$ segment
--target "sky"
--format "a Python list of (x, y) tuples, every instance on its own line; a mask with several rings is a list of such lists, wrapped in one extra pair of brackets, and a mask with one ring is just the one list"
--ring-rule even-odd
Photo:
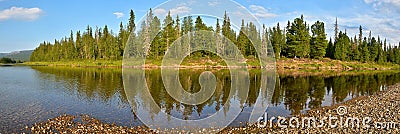
[[(106, 24), (114, 33), (118, 33), (120, 21), (126, 24), (129, 18), (129, 11), (132, 9), (135, 13), (137, 22), (143, 17), (150, 8), (155, 9), (153, 14), (161, 16), (165, 15), (168, 9), (173, 14), (179, 15), (192, 12), (198, 7), (195, 0), (184, 1), (180, 0), (174, 4), (169, 4), (168, 8), (156, 7), (163, 3), (168, 3), (172, 1), (158, 0), (152, 0), (148, 1), (140, 0), (66, 0), (0, 0), (0, 53), (24, 50), (30, 50), (36, 48), (41, 42), (48, 41), (54, 42), (55, 39), (60, 39), (69, 35), (72, 30), (75, 34), (77, 30), (84, 31), (87, 26), (96, 27), (104, 27)], [(288, 20), (293, 21), (293, 19), (303, 14), (305, 19), (310, 25), (318, 20), (324, 22), (328, 37), (333, 37), (335, 19), (338, 18), (339, 30), (347, 32), (351, 38), (358, 34), (358, 29), (360, 25), (363, 27), (365, 37), (371, 29), (373, 36), (379, 36), (387, 39), (389, 43), (398, 45), (400, 40), (400, 7), (400, 0), (344, 0), (340, 1), (336, 0), (235, 0), (236, 4), (240, 4), (254, 16), (257, 18), (260, 23), (270, 27), (274, 26), (279, 22), (281, 26), (286, 26)], [(227, 0), (197, 0), (197, 2), (204, 2), (206, 6), (201, 11), (213, 13), (216, 12), (222, 15), (225, 8), (216, 8), (219, 7), (224, 7)], [(238, 18), (236, 12), (230, 10), (227, 14), (233, 18)]]

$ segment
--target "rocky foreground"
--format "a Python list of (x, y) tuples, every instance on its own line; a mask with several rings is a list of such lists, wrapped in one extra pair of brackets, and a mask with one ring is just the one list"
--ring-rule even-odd
[(61, 116), (54, 118), (48, 120), (48, 121), (35, 124), (33, 126), (24, 128), (28, 131), (35, 133), (66, 133), (70, 134), (93, 133), (114, 133), (118, 134), (123, 133), (121, 134), (128, 133), (138, 133), (142, 134), (154, 133), (153, 131), (146, 127), (136, 126), (138, 127), (128, 127), (118, 126), (114, 124), (108, 124), (104, 123), (97, 119), (89, 117), (88, 115), (72, 116), (74, 115), (61, 115)]
[[(386, 91), (380, 92), (375, 95), (360, 97), (335, 106), (321, 108), (308, 111), (306, 114), (297, 115), (286, 119), (278, 121), (278, 118), (284, 119), (281, 117), (276, 117), (275, 121), (266, 120), (266, 124), (254, 124), (242, 127), (230, 128), (225, 129), (220, 133), (399, 133), (400, 127), (400, 84), (399, 84), (388, 87)], [(63, 115), (44, 122), (35, 124), (32, 126), (24, 128), (28, 131), (35, 133), (155, 133), (155, 132), (145, 127), (125, 127), (103, 123), (98, 120), (85, 115), (79, 116)], [(315, 120), (311, 120), (312, 116)]]
[[(222, 133), (400, 133), (400, 84), (389, 86), (387, 90), (378, 93), (374, 95), (360, 97), (335, 106), (325, 107), (309, 111), (305, 114), (293, 116), (298, 118), (299, 125), (295, 124), (297, 120), (293, 119), (290, 125), (288, 121), (292, 118), (287, 118), (278, 127), (277, 118), (271, 127), (268, 120), (266, 124), (261, 123), (250, 125), (245, 127), (225, 129)], [(315, 117), (315, 126), (307, 124), (310, 117)], [(302, 119), (306, 119), (304, 127), (302, 124)]]

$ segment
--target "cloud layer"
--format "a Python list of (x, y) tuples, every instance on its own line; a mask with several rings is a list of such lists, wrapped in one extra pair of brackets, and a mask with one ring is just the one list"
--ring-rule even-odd
[[(170, 14), (173, 16), (181, 14), (190, 13), (191, 9), (190, 7), (186, 6), (178, 6), (170, 10)], [(155, 15), (162, 16), (163, 16), (167, 15), (168, 11), (165, 9), (162, 8), (158, 8), (153, 11)]]
[(0, 11), (0, 21), (9, 20), (11, 19), (20, 20), (32, 21), (37, 19), (43, 14), (43, 10), (39, 8), (35, 7), (36, 8), (32, 8), (16, 7), (12, 7), (9, 9), (7, 9)]
[(116, 16), (118, 19), (124, 16), (124, 13), (120, 12), (115, 12), (112, 14), (116, 15)]
[(261, 6), (255, 5), (250, 5), (249, 7), (250, 9), (253, 13), (253, 15), (259, 18), (270, 18), (275, 17), (278, 15), (271, 13), (269, 13), (268, 10)]

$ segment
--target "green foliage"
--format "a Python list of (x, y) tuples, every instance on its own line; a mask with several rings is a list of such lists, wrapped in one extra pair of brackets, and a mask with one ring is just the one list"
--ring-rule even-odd
[(6, 58), (4, 57), (0, 59), (0, 63), (8, 64), (9, 63), (16, 63), (16, 61), (11, 59), (12, 58)]
[(324, 23), (322, 22), (317, 21), (316, 23), (312, 25), (311, 29), (313, 36), (312, 34), (311, 42), (310, 47), (311, 45), (311, 52), (310, 54), (311, 58), (321, 59), (326, 54), (326, 50), (328, 43), (326, 39), (325, 29), (324, 27)]
[(240, 53), (245, 54), (247, 51), (246, 46), (251, 45), (251, 43), (246, 34), (247, 32), (248, 34), (248, 28), (245, 26), (243, 18), (242, 20), (241, 29), (237, 38), (237, 43), (238, 49), (242, 52)]
[[(303, 15), (293, 20), (293, 22), (288, 21), (286, 28), (282, 29), (279, 24), (270, 28), (264, 26), (260, 29), (252, 22), (246, 22), (243, 20), (239, 31), (234, 30), (231, 26), (230, 18), (226, 12), (221, 22), (218, 18), (215, 27), (207, 26), (201, 17), (197, 16), (195, 20), (190, 16), (183, 17), (182, 23), (178, 15), (175, 20), (169, 12), (163, 20), (153, 15), (151, 8), (145, 18), (145, 22), (140, 24), (140, 28), (136, 29), (134, 10), (130, 10), (130, 17), (127, 24), (120, 23), (118, 33), (114, 33), (107, 25), (93, 28), (89, 25), (84, 32), (78, 31), (75, 33), (71, 31), (70, 35), (50, 43), (46, 41), (40, 44), (32, 53), (30, 60), (34, 62), (57, 62), (80, 61), (118, 61), (122, 60), (123, 56), (131, 56), (146, 55), (147, 58), (154, 61), (161, 60), (172, 43), (177, 43), (178, 46), (183, 46), (200, 47), (208, 46), (225, 56), (237, 59), (236, 50), (227, 44), (232, 42), (247, 59), (257, 59), (258, 54), (272, 54), (272, 50), (277, 58), (296, 57), (317, 59), (328, 58), (346, 61), (352, 61), (373, 62), (381, 64), (385, 64), (388, 62), (400, 64), (400, 48), (391, 44), (386, 44), (386, 38), (383, 43), (380, 38), (372, 37), (372, 31), (368, 38), (363, 37), (362, 27), (359, 28), (359, 35), (350, 39), (346, 32), (339, 31), (337, 20), (336, 23), (335, 32), (338, 35), (332, 40), (327, 41), (324, 22), (317, 21), (310, 27), (304, 19)], [(188, 56), (192, 58), (206, 58), (215, 59), (216, 55), (206, 51), (197, 51)], [(150, 49), (145, 53), (139, 53), (139, 50)], [(174, 42), (179, 38), (179, 42)]]
[(326, 49), (326, 52), (325, 57), (332, 59), (334, 58), (334, 46), (332, 40), (333, 39), (330, 39), (328, 45)]
[(335, 41), (334, 54), (334, 59), (342, 60), (344, 61), (348, 60), (348, 56), (350, 45), (350, 40), (348, 36), (347, 37), (346, 33), (339, 32), (339, 34), (337, 40)]
[(9, 53), (0, 53), (0, 58), (6, 57), (16, 61), (20, 61), (22, 62), (29, 61), (30, 59), (31, 53), (32, 55), (33, 50), (26, 50), (22, 51), (18, 51)]
[(367, 43), (366, 39), (365, 37), (362, 43), (361, 49), (362, 55), (361, 60), (362, 62), (366, 62), (370, 61), (370, 54)]
[(278, 22), (277, 26), (272, 28), (272, 29), (273, 30), (269, 29), (270, 38), (269, 38), (271, 43), (274, 50), (274, 53), (276, 58), (280, 58), (281, 57), (282, 49), (286, 44), (286, 40), (284, 31), (280, 28), (279, 24)]
[(122, 60), (123, 52), (130, 33), (129, 31), (133, 31), (135, 26), (134, 21), (134, 14), (131, 10), (131, 16), (130, 21), (128, 25), (128, 29), (125, 29), (121, 22), (120, 26), (120, 30), (117, 36), (109, 30), (107, 25), (104, 26), (104, 28), (100, 28), (96, 27), (94, 34), (91, 26), (87, 26), (86, 30), (82, 35), (80, 31), (76, 31), (76, 37), (71, 30), (71, 32), (69, 37), (62, 38), (61, 40), (55, 40), (54, 43), (46, 42), (41, 43), (32, 53), (30, 60), (34, 62), (36, 61), (57, 62), (61, 61), (84, 60), (99, 60), (97, 59), (106, 60)]
[(300, 18), (296, 18), (293, 23), (287, 27), (288, 30), (286, 35), (288, 48), (288, 57), (298, 57), (305, 58), (309, 57), (310, 53), (310, 40), (309, 29), (305, 21), (304, 22), (303, 14)]

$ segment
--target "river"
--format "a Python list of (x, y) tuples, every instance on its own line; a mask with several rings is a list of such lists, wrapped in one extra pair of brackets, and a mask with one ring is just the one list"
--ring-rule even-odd
[[(122, 69), (102, 68), (73, 68), (65, 67), (13, 66), (11, 67), (0, 67), (0, 132), (18, 132), (25, 127), (63, 114), (79, 115), (86, 114), (105, 122), (128, 126), (144, 125), (135, 115), (129, 101), (131, 91), (125, 91)], [(287, 116), (304, 112), (310, 109), (333, 105), (360, 96), (369, 95), (384, 89), (388, 86), (400, 82), (400, 71), (382, 71), (373, 73), (347, 73), (343, 75), (293, 75), (289, 73), (276, 75), (275, 88), (269, 99), (269, 106), (266, 112), (272, 116)], [(224, 104), (228, 99), (228, 95), (231, 88), (231, 78), (230, 71), (225, 69), (179, 69), (179, 80), (185, 90), (192, 93), (200, 92), (199, 76), (205, 71), (211, 72), (215, 75), (217, 87), (211, 97), (201, 104), (195, 105), (186, 105), (175, 100), (165, 90), (160, 69), (145, 69), (147, 85), (154, 100), (163, 112), (169, 113), (175, 117), (187, 120), (200, 119), (205, 118), (220, 110), (224, 109)], [(260, 69), (249, 69), (249, 76), (250, 80), (248, 98), (239, 98), (244, 104), (243, 109), (237, 118), (232, 122), (231, 126), (240, 125), (248, 120), (250, 112), (257, 100), (259, 94), (261, 73)], [(152, 113), (161, 111), (148, 111)]]

